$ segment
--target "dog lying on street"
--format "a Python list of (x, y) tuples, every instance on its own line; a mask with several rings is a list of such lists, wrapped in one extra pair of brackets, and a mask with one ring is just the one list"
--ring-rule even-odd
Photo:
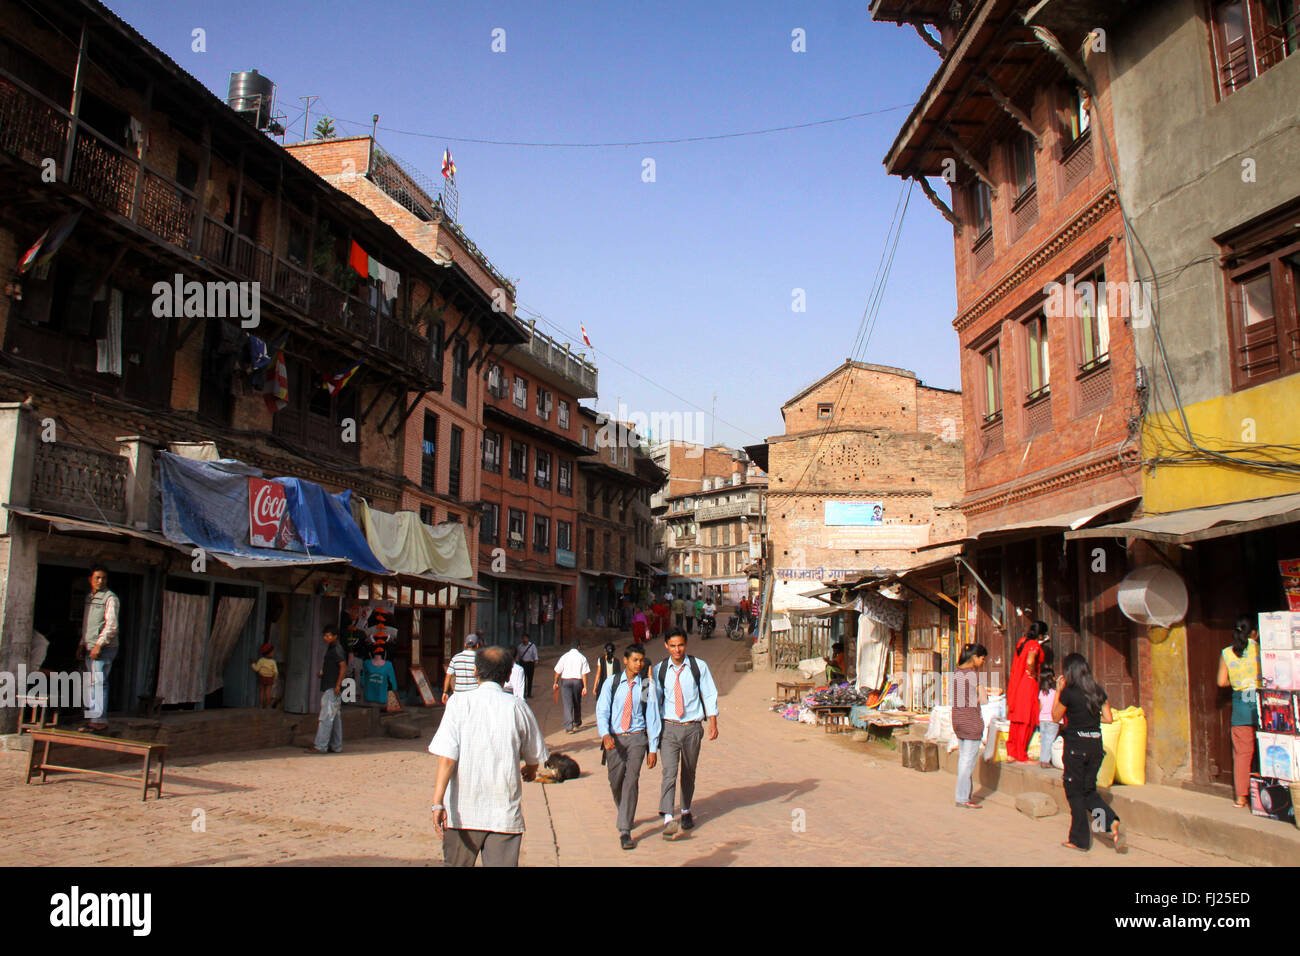
[(538, 781), (544, 783), (560, 783), (580, 776), (580, 768), (576, 761), (563, 753), (555, 753), (550, 756), (543, 767), (538, 771), (537, 776)]

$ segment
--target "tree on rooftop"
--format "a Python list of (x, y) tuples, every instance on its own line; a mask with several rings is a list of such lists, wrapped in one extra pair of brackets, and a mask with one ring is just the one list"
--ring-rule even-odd
[(314, 129), (314, 134), (316, 139), (331, 139), (336, 137), (336, 131), (332, 119), (326, 116), (319, 120)]

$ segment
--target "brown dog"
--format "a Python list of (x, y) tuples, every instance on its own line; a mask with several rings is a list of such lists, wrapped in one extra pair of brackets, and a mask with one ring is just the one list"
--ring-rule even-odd
[(580, 768), (576, 761), (563, 753), (555, 753), (550, 756), (543, 767), (538, 771), (537, 778), (541, 783), (560, 783), (580, 776)]

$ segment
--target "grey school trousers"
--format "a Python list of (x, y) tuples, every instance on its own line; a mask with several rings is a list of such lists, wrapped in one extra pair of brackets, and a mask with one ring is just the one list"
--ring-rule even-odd
[(639, 794), (639, 776), (648, 748), (648, 740), (646, 731), (614, 735), (615, 747), (606, 751), (607, 771), (612, 795), (618, 811), (617, 826), (620, 833), (630, 832), (634, 824)]
[(662, 772), (661, 798), (659, 808), (660, 815), (674, 813), (679, 765), (681, 776), (681, 806), (689, 809), (694, 792), (696, 772), (703, 735), (703, 722), (683, 724), (665, 720), (659, 750)]

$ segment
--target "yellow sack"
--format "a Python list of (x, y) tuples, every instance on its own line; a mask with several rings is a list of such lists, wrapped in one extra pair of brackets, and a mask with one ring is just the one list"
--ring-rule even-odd
[(1007, 751), (1007, 746), (1009, 735), (1009, 731), (999, 731), (997, 735), (994, 762), (1007, 762), (1009, 759)]
[(1035, 730), (1027, 748), (1027, 755), (1030, 760), (1040, 760), (1041, 744), (1040, 733)]
[(1120, 722), (1116, 721), (1109, 724), (1101, 723), (1102, 740), (1104, 751), (1104, 758), (1098, 773), (1096, 782), (1098, 787), (1110, 787), (1114, 782), (1116, 763), (1117, 746), (1120, 738), (1121, 727)]
[(1137, 706), (1114, 712), (1113, 716), (1121, 728), (1116, 750), (1115, 777), (1118, 783), (1126, 785), (1145, 785), (1145, 756), (1147, 737), (1147, 724), (1143, 710)]

